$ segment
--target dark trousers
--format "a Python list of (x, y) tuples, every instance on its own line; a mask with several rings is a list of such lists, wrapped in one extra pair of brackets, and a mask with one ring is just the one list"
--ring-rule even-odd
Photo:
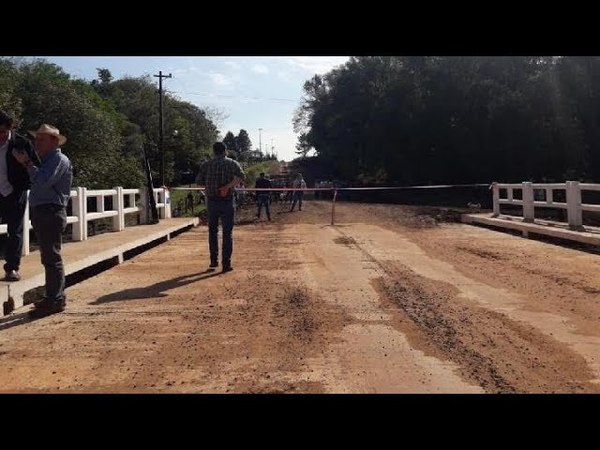
[(293, 193), (293, 200), (291, 208), (291, 211), (293, 211), (297, 201), (299, 205), (299, 210), (303, 209), (302, 208), (302, 203), (304, 192), (302, 191), (298, 191)]
[(262, 209), (262, 206), (264, 206), (266, 211), (266, 214), (269, 221), (270, 219), (270, 196), (267, 194), (260, 194), (257, 196), (258, 202), (258, 206), (257, 217), (260, 218)]
[(63, 206), (47, 204), (34, 207), (31, 212), (31, 219), (33, 228), (36, 234), (40, 250), (41, 257), (41, 261), (45, 269), (45, 285), (46, 297), (51, 301), (57, 301), (64, 300), (65, 277), (63, 261), (60, 253), (62, 242), (62, 233), (66, 226), (66, 211)]
[(14, 191), (5, 197), (0, 194), (0, 217), (7, 225), (8, 238), (5, 253), (5, 259), (4, 270), (7, 272), (13, 270), (19, 271), (23, 242), (23, 217), (25, 209), (27, 197), (26, 191)]
[(219, 249), (218, 248), (218, 230), (219, 218), (221, 219), (222, 231), (222, 265), (227, 266), (231, 265), (231, 258), (233, 247), (233, 243), (232, 234), (234, 222), (234, 208), (233, 199), (222, 200), (209, 198), (207, 204), (209, 235), (209, 249), (211, 262), (215, 263), (218, 262)]

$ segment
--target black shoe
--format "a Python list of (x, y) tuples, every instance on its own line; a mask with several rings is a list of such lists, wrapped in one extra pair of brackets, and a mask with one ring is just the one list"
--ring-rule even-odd
[(39, 318), (64, 311), (66, 304), (66, 300), (52, 301), (47, 300), (49, 299), (45, 299), (40, 302), (34, 303), (34, 308), (28, 312), (29, 317), (34, 318)]
[(224, 265), (222, 269), (222, 271), (223, 273), (233, 271), (233, 267), (230, 265)]
[(211, 262), (209, 266), (210, 268), (214, 268), (218, 267), (218, 262)]
[(7, 281), (20, 281), (21, 279), (21, 277), (19, 273), (15, 270), (5, 271), (5, 276), (4, 280)]

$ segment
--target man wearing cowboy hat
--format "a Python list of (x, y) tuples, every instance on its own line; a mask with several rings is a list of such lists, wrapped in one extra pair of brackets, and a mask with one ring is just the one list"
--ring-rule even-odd
[(14, 132), (14, 119), (4, 111), (0, 110), (0, 218), (7, 223), (8, 238), (5, 250), (5, 261), (4, 268), (6, 281), (17, 281), (21, 279), (19, 272), (23, 242), (23, 217), (27, 201), (27, 191), (31, 185), (30, 179), (26, 170), (13, 155), (13, 149), (26, 153), (36, 165), (41, 164), (30, 141), (24, 137)]
[(33, 317), (39, 317), (63, 311), (66, 303), (64, 291), (65, 285), (64, 267), (61, 255), (62, 233), (66, 226), (66, 207), (69, 199), (73, 176), (71, 162), (61, 151), (59, 147), (65, 143), (67, 139), (62, 135), (56, 127), (43, 123), (37, 131), (29, 131), (34, 137), (35, 148), (41, 159), (41, 165), (37, 168), (26, 154), (14, 152), (14, 157), (26, 167), (32, 184), (29, 199), (31, 211), (31, 222), (39, 243), (42, 264), (45, 266), (46, 294), (43, 300), (34, 304), (34, 308), (29, 314)]

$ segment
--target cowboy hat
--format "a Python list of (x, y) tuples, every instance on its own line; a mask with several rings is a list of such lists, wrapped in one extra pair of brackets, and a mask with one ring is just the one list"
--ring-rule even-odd
[(65, 144), (67, 140), (67, 138), (59, 133), (59, 129), (53, 126), (46, 124), (42, 124), (37, 131), (29, 131), (34, 137), (39, 133), (52, 135), (58, 138), (58, 145), (61, 146)]

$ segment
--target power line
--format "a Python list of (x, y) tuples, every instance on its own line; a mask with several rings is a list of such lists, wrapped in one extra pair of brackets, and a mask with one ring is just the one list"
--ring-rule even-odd
[(239, 95), (216, 94), (208, 92), (196, 92), (174, 91), (168, 91), (172, 93), (203, 96), (215, 97), (230, 98), (241, 98), (251, 100), (271, 101), (278, 102), (291, 102), (296, 103), (300, 101), (298, 100), (282, 98), (272, 98), (251, 96)]

